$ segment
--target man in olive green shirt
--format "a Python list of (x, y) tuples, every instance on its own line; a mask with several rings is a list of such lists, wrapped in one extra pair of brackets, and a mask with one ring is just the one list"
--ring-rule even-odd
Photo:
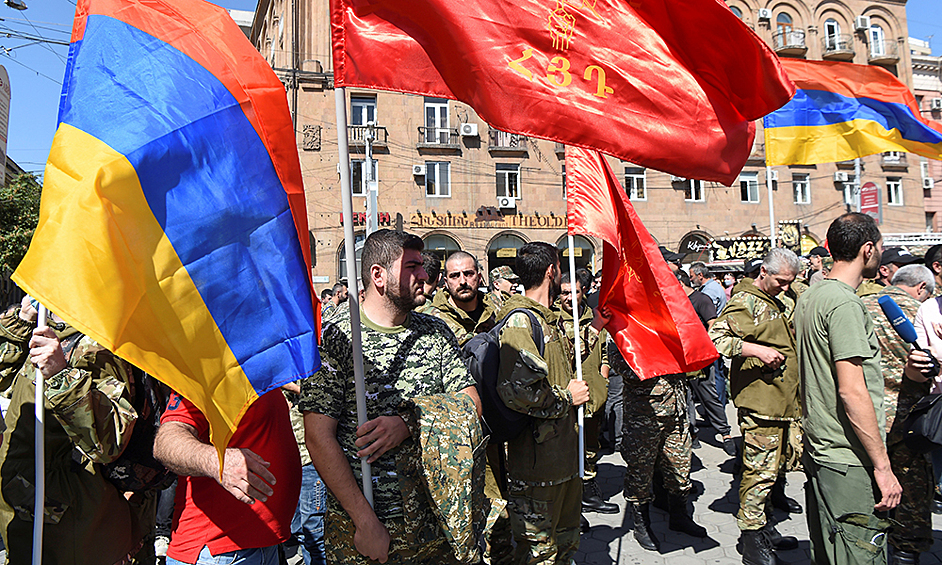
[(883, 513), (899, 504), (901, 488), (890, 467), (884, 436), (883, 379), (880, 364), (880, 346), (874, 332), (873, 320), (855, 291), (863, 280), (875, 276), (881, 260), (882, 237), (872, 217), (858, 213), (847, 213), (831, 223), (827, 237), (834, 262), (828, 278), (814, 285), (803, 294), (796, 307), (795, 323), (803, 396), (807, 486), (808, 523), (813, 563), (886, 563), (886, 533), (890, 524)]

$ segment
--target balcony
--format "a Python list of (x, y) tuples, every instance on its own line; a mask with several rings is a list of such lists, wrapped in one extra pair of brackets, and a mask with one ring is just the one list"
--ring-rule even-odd
[(807, 51), (807, 46), (805, 40), (805, 31), (791, 29), (789, 30), (780, 30), (775, 32), (772, 37), (773, 41), (773, 47), (777, 54), (791, 56), (803, 56)]
[(822, 39), (822, 58), (828, 60), (851, 61), (854, 56), (853, 36), (846, 34), (830, 35)]
[(557, 157), (561, 158), (565, 156), (565, 146), (564, 144), (559, 142), (555, 142), (554, 148), (555, 154), (556, 152)]
[(899, 171), (904, 171), (908, 170), (907, 154), (903, 152), (892, 151), (890, 152), (885, 152), (881, 154), (881, 166), (884, 171), (894, 170)]
[(511, 154), (520, 154), (527, 153), (527, 137), (519, 134), (514, 134), (491, 128), (488, 133), (488, 149), (492, 154), (496, 153)]
[(452, 152), (461, 150), (460, 141), (460, 137), (458, 129), (446, 128), (438, 128), (418, 127), (418, 140), (416, 146), (417, 149), (436, 150)]
[(868, 56), (868, 62), (872, 64), (885, 65), (893, 65), (899, 62), (898, 46), (896, 42), (884, 40), (876, 41), (871, 40)]
[[(362, 125), (348, 125), (348, 142), (351, 147), (365, 147), (368, 132), (370, 127)], [(387, 144), (388, 133), (386, 127), (380, 126), (373, 126), (373, 148), (386, 148)]]

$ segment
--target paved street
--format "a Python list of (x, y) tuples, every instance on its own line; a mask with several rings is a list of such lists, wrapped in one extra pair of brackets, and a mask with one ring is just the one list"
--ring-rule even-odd
[[(700, 424), (701, 449), (694, 451), (693, 470), (695, 520), (709, 531), (709, 537), (701, 540), (668, 530), (666, 512), (651, 507), (652, 526), (661, 543), (661, 554), (644, 550), (636, 543), (631, 530), (631, 518), (624, 513), (625, 501), (621, 493), (625, 464), (618, 454), (602, 457), (599, 470), (599, 481), (602, 492), (622, 509), (622, 513), (613, 515), (586, 513), (593, 529), (582, 536), (581, 547), (575, 561), (580, 565), (652, 564), (689, 565), (729, 565), (742, 563), (736, 547), (739, 535), (735, 515), (738, 509), (738, 482), (733, 475), (733, 461), (725, 453), (708, 425)], [(789, 515), (776, 510), (779, 531), (784, 535), (797, 536), (800, 544), (797, 550), (777, 553), (788, 564), (810, 563), (810, 554), (805, 514)], [(935, 542), (932, 553), (922, 555), (921, 564), (926, 565), (942, 563), (942, 516), (933, 516)], [(804, 476), (800, 473), (789, 473), (787, 494), (804, 505)], [(738, 436), (733, 407), (729, 404), (727, 411), (734, 437)]]

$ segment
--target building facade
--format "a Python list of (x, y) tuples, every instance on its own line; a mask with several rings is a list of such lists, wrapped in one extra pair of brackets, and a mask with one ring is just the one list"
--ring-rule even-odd
[[(443, 255), (460, 248), (477, 256), (488, 270), (514, 261), (516, 249), (530, 240), (566, 245), (565, 148), (559, 144), (494, 130), (463, 103), (396, 93), (348, 88), (346, 94), (347, 129), (352, 175), (357, 239), (365, 237), (366, 203), (372, 180), (376, 186), (379, 226), (401, 227), (424, 237), (427, 247)], [(319, 288), (345, 275), (336, 121), (327, 0), (260, 0), (249, 37), (283, 80), (294, 119), (307, 198), (315, 281)], [(754, 239), (769, 238), (770, 220), (763, 138), (759, 122), (753, 153), (734, 186), (677, 177), (610, 158), (610, 162), (642, 220), (658, 243), (687, 254), (688, 261), (734, 259), (764, 251)], [(824, 2), (728, 0), (729, 7), (781, 56), (880, 65), (913, 87), (913, 69), (908, 46), (904, 0)], [(771, 172), (774, 219), (787, 243), (807, 250), (821, 242), (832, 218), (856, 206), (854, 162), (809, 166), (773, 167)], [(926, 228), (921, 158), (899, 152), (862, 158), (861, 182), (877, 199), (883, 232), (920, 232)], [(600, 268), (600, 242), (579, 237), (575, 254), (578, 265)], [(373, 166), (367, 166), (367, 145), (371, 146)]]
[[(922, 113), (922, 117), (933, 122), (942, 130), (942, 56), (932, 56), (928, 42), (909, 37), (909, 45), (912, 59), (913, 91)], [(942, 161), (934, 160), (919, 157), (920, 177), (925, 197), (926, 229), (935, 232), (942, 231)]]

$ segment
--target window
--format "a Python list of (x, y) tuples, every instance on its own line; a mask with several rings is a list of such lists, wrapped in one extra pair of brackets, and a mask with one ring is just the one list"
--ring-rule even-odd
[[(364, 242), (366, 238), (365, 232), (357, 232), (354, 237), (355, 245), (355, 257), (356, 259), (355, 270), (358, 278), (361, 271), (361, 259)], [(345, 244), (341, 244), (339, 251), (338, 266), (338, 279), (347, 278), (346, 263), (346, 254)]]
[(777, 31), (784, 33), (792, 31), (793, 27), (793, 23), (792, 19), (790, 15), (786, 13), (779, 13), (776, 19), (777, 25)]
[(740, 173), (741, 202), (759, 203), (758, 175), (756, 172)]
[[(367, 166), (365, 160), (351, 160), (351, 185), (353, 196), (364, 196), (368, 193), (367, 174)], [(372, 175), (370, 178), (374, 181), (378, 181), (377, 166), (377, 162), (374, 158), (372, 161)]]
[(625, 188), (630, 200), (634, 200), (643, 201), (647, 200), (646, 189), (645, 168), (625, 167)]
[(447, 99), (429, 98), (425, 98), (425, 143), (436, 144), (448, 144), (450, 140), (449, 124), (448, 103)]
[(684, 181), (685, 191), (685, 201), (692, 202), (704, 202), (704, 197), (703, 180), (688, 179)]
[(426, 173), (425, 177), (426, 185), (426, 195), (430, 197), (450, 197), (450, 162), (426, 162)]
[(496, 166), (496, 193), (498, 197), (508, 197), (518, 199), (520, 198), (520, 188), (519, 184), (520, 164), (504, 163), (498, 163)]
[(843, 184), (843, 188), (844, 204), (850, 206), (855, 204), (855, 187), (856, 179), (855, 175), (848, 174), (848, 181)]
[(832, 19), (828, 19), (825, 23), (825, 47), (827, 51), (832, 51), (841, 48), (840, 33), (840, 26), (836, 20)]
[(902, 159), (903, 152), (895, 151), (889, 151), (883, 153), (883, 163), (900, 163)]
[(799, 204), (810, 204), (810, 175), (802, 173), (803, 174), (793, 174), (792, 178), (794, 194), (794, 203)]
[(901, 179), (899, 178), (887, 178), (887, 201), (888, 205), (903, 206), (903, 195)]
[(929, 164), (928, 160), (924, 158), (920, 163), (920, 168), (921, 178), (925, 179), (930, 177), (929, 172)]
[(375, 97), (369, 96), (351, 96), (351, 125), (361, 126), (365, 126), (370, 122), (376, 122), (376, 101)]
[(877, 57), (886, 55), (885, 38), (884, 31), (881, 26), (875, 24), (870, 27), (869, 33), (870, 45), (870, 57)]

